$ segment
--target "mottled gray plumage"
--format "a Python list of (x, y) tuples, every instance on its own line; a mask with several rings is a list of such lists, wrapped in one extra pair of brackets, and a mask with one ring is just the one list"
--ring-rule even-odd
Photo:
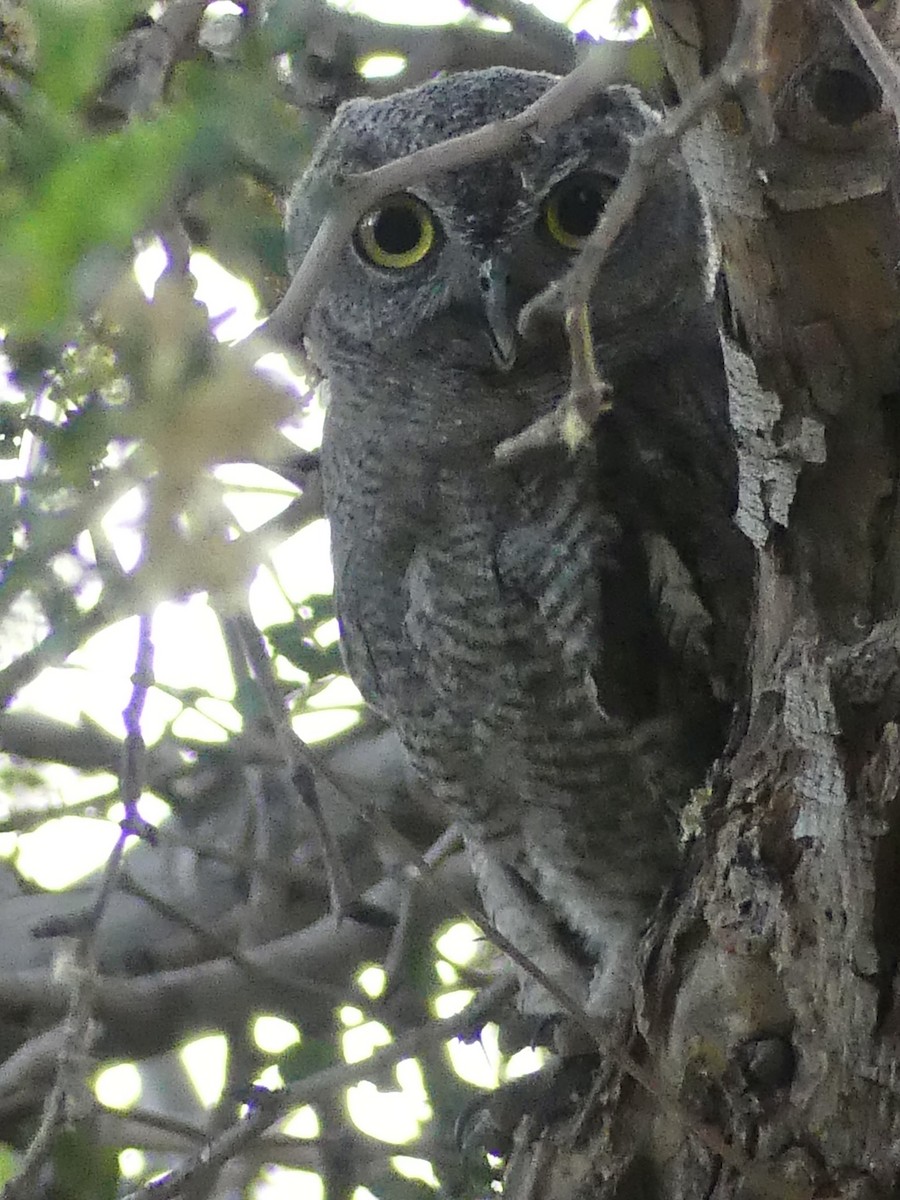
[[(559, 328), (552, 323), (532, 342), (512, 338), (521, 305), (567, 269), (575, 249), (550, 237), (552, 208), (566, 229), (585, 223), (584, 206), (611, 189), (626, 167), (631, 145), (655, 118), (631, 88), (611, 88), (545, 137), (526, 137), (513, 155), (429, 179), (410, 190), (427, 209), (389, 200), (344, 250), (303, 331), (308, 352), (329, 383), (323, 464), (343, 645), (349, 671), (365, 696), (397, 730), (422, 781), (463, 823), (486, 910), (505, 935), (599, 1014), (614, 1020), (628, 1003), (636, 942), (677, 862), (671, 815), (700, 781), (724, 734), (729, 687), (741, 652), (749, 555), (730, 520), (736, 482), (717, 339), (707, 296), (708, 258), (703, 214), (682, 164), (663, 169), (604, 266), (593, 295), (591, 316), (600, 367), (612, 387), (613, 411), (600, 420), (593, 443), (572, 456), (560, 446), (501, 469), (492, 458), (496, 445), (556, 406), (568, 383), (567, 351)], [(324, 213), (333, 180), (522, 110), (555, 81), (549, 76), (498, 68), (443, 78), (385, 100), (344, 104), (291, 197), (288, 225), (291, 261), (297, 267)], [(401, 267), (370, 262), (365, 229), (404, 252), (408, 212), (433, 224), (433, 241), (421, 260)], [(528, 987), (527, 1007), (550, 1013), (558, 1007), (540, 988)]]

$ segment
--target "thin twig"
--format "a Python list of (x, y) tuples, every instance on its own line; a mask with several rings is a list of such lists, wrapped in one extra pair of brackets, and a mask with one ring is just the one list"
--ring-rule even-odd
[(608, 398), (611, 390), (601, 377), (597, 368), (590, 325), (590, 312), (586, 303), (566, 313), (565, 322), (570, 351), (571, 375), (568, 405), (561, 405), (538, 419), (518, 434), (503, 441), (495, 448), (495, 459), (501, 463), (508, 463), (533, 450), (561, 441), (573, 451), (588, 437), (597, 417), (613, 406)]
[(313, 765), (304, 745), (294, 732), (291, 726), (264, 641), (249, 615), (233, 618), (233, 625), (254, 679), (259, 689), (274, 736), (281, 751), (291, 780), (312, 818), (320, 844), (334, 915), (339, 918), (349, 911), (353, 889), (337, 842), (320, 802)]
[(132, 691), (123, 714), (126, 736), (124, 741), (120, 782), (121, 796), (127, 810), (120, 834), (108, 858), (95, 903), (74, 948), (69, 973), (71, 993), (55, 1080), (46, 1101), (39, 1126), (25, 1154), (20, 1171), (3, 1189), (2, 1200), (27, 1200), (34, 1195), (39, 1173), (50, 1157), (59, 1131), (70, 1118), (70, 1109), (77, 1091), (84, 1086), (84, 1065), (96, 1033), (92, 1018), (96, 973), (96, 946), (99, 927), (117, 884), (126, 842), (140, 820), (136, 807), (143, 783), (144, 745), (140, 722), (147, 694), (152, 682), (153, 649), (149, 616), (141, 616)]
[[(773, 0), (743, 0), (732, 42), (719, 67), (702, 81), (679, 106), (646, 132), (633, 148), (628, 167), (596, 227), (570, 270), (557, 286), (563, 295), (567, 312), (577, 315), (578, 309), (588, 304), (600, 267), (623, 230), (630, 221), (656, 173), (679, 147), (684, 134), (698, 122), (710, 108), (719, 103), (742, 82), (755, 79), (766, 65), (764, 50)], [(520, 316), (520, 327), (525, 328), (545, 304), (540, 294), (528, 304)], [(558, 295), (551, 297), (558, 304)]]
[[(694, 1134), (705, 1146), (731, 1166), (749, 1172), (753, 1166), (742, 1151), (726, 1142), (717, 1130), (699, 1126), (684, 1111), (676, 1099), (668, 1095), (652, 1074), (623, 1051), (610, 1045), (605, 1025), (585, 1011), (583, 1005), (556, 980), (545, 972), (497, 929), (495, 925), (456, 888), (445, 881), (438, 883), (432, 875), (430, 868), (413, 844), (388, 821), (374, 803), (363, 799), (351, 788), (333, 779), (302, 740), (282, 721), (284, 736), (292, 740), (284, 752), (294, 757), (309, 773), (326, 779), (354, 810), (373, 827), (378, 836), (399, 855), (409, 868), (422, 875), (427, 885), (449, 900), (458, 912), (469, 919), (489, 941), (553, 996), (562, 1011), (606, 1053), (688, 1132)], [(268, 697), (273, 723), (282, 707), (270, 667), (267, 682)], [(261, 646), (252, 653), (266, 653)], [(765, 1178), (759, 1186), (765, 1191)], [(778, 1192), (779, 1197), (784, 1200), (783, 1192)]]
[[(329, 984), (314, 980), (305, 981), (295, 973), (287, 974), (254, 961), (242, 948), (236, 948), (229, 937), (202, 923), (141, 885), (125, 871), (121, 881), (122, 890), (140, 899), (172, 922), (180, 924), (219, 955), (230, 960), (245, 973), (249, 980), (267, 988), (275, 989), (279, 994), (293, 1000), (297, 1006), (298, 1012), (302, 1012), (312, 993), (336, 1004), (346, 1002), (346, 991)], [(365, 1008), (361, 1000), (357, 1006)]]
[(897, 122), (900, 127), (900, 69), (897, 62), (890, 54), (855, 0), (822, 0), (823, 6), (829, 8), (835, 15), (878, 83), (884, 96), (893, 109)]
[(583, 438), (583, 430), (592, 428), (600, 414), (609, 407), (608, 390), (596, 368), (587, 318), (592, 292), (602, 266), (620, 235), (633, 219), (639, 205), (658, 172), (678, 148), (685, 133), (700, 121), (705, 113), (737, 89), (755, 81), (766, 65), (765, 47), (773, 0), (743, 0), (731, 44), (719, 67), (662, 120), (650, 128), (634, 146), (626, 170), (596, 226), (566, 276), (554, 282), (525, 305), (519, 316), (519, 330), (527, 338), (537, 322), (563, 309), (570, 346), (572, 370), (570, 388), (558, 411), (544, 416), (515, 437), (500, 444), (494, 454), (505, 463), (527, 451), (562, 440), (571, 446)]
[(150, 1182), (127, 1196), (123, 1200), (172, 1200), (182, 1194), (184, 1184), (198, 1168), (223, 1163), (238, 1154), (294, 1107), (316, 1101), (373, 1074), (379, 1074), (403, 1059), (414, 1057), (424, 1046), (467, 1035), (479, 1029), (491, 1011), (511, 994), (513, 987), (510, 981), (503, 981), (487, 989), (459, 1013), (442, 1020), (431, 1020), (405, 1033), (361, 1062), (329, 1067), (280, 1091), (260, 1096), (260, 1102), (250, 1108), (245, 1118), (218, 1137), (189, 1162), (159, 1180)]

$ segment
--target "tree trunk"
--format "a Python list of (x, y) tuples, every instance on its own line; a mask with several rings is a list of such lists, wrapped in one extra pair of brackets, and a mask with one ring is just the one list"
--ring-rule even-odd
[[(900, 948), (900, 531), (897, 486), (900, 470), (900, 239), (894, 191), (899, 147), (894, 116), (864, 63), (826, 5), (776, 3), (760, 92), (771, 104), (774, 138), (749, 104), (730, 99), (689, 133), (685, 148), (722, 249), (721, 326), (740, 464), (739, 523), (758, 551), (757, 596), (745, 700), (730, 750), (719, 766), (681, 888), (649, 937), (633, 1056), (657, 1083), (657, 1098), (613, 1066), (575, 1117), (554, 1126), (514, 1157), (507, 1195), (573, 1200), (578, 1197), (874, 1197), (900, 1194), (900, 1002), (894, 986)], [(682, 97), (721, 60), (730, 40), (737, 4), (719, 0), (658, 0), (651, 7), (666, 63)], [(889, 47), (895, 19), (891, 4), (865, 9), (873, 26)]]

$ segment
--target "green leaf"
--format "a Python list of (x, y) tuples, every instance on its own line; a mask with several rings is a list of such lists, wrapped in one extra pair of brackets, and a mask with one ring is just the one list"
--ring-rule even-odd
[(36, 24), (36, 40), (38, 51), (35, 86), (61, 111), (71, 110), (84, 96), (99, 87), (110, 50), (117, 35), (123, 31), (136, 5), (104, 0), (31, 0), (30, 8)]
[(279, 1071), (286, 1086), (313, 1075), (335, 1064), (337, 1060), (337, 1050), (333, 1043), (319, 1039), (305, 1037), (299, 1042), (289, 1047), (278, 1060)]
[(295, 666), (307, 673), (314, 681), (329, 675), (341, 673), (345, 668), (337, 642), (323, 648), (309, 636), (309, 631), (323, 622), (314, 615), (310, 620), (288, 622), (266, 628), (265, 634), (276, 653), (285, 657)]
[(10, 406), (0, 405), (0, 458), (9, 458), (17, 456), (23, 431), (23, 425), (21, 413)]
[(17, 1172), (19, 1164), (18, 1158), (13, 1150), (10, 1146), (4, 1144), (0, 1144), (0, 1186), (3, 1186), (13, 1178)]
[(87, 401), (80, 410), (73, 412), (66, 421), (65, 425), (48, 432), (44, 440), (52, 460), (60, 472), (60, 479), (67, 484), (86, 485), (89, 481), (91, 468), (99, 465), (106, 453), (111, 438), (115, 430), (113, 415), (99, 397), (95, 396)]
[(657, 41), (651, 34), (631, 42), (628, 54), (628, 73), (630, 81), (646, 93), (651, 93), (660, 87), (665, 77), (665, 68)]
[(334, 617), (335, 613), (333, 594), (312, 594), (302, 601), (300, 618), (313, 630), (326, 621)]
[(63, 1130), (56, 1139), (53, 1150), (53, 1160), (55, 1171), (55, 1195), (58, 1200), (115, 1200), (119, 1178), (118, 1153), (117, 1148), (99, 1146), (82, 1129)]
[(134, 122), (120, 132), (100, 137), (86, 137), (74, 144), (44, 179), (0, 240), (0, 321), (34, 336), (63, 320), (76, 299), (79, 268), (84, 282), (88, 254), (94, 252), (94, 268), (110, 264), (110, 256), (130, 254), (132, 240), (144, 227), (167, 193), (193, 128), (193, 120), (183, 112), (168, 111), (153, 122)]
[(372, 1184), (373, 1193), (381, 1200), (427, 1200), (435, 1200), (435, 1190), (420, 1180), (412, 1179), (393, 1174), (379, 1176)]
[(278, 190), (286, 189), (297, 176), (300, 166), (309, 153), (313, 138), (303, 124), (298, 122), (296, 109), (284, 102), (272, 88), (268, 72), (261, 63), (254, 63), (255, 45), (249, 41), (243, 47), (248, 61), (224, 71), (210, 69), (207, 64), (194, 62), (181, 64), (174, 74), (170, 89), (173, 97), (183, 96), (199, 116), (195, 139), (187, 155), (187, 163), (195, 185), (205, 186), (223, 178), (234, 178), (236, 168), (247, 168), (251, 174)]
[(267, 306), (274, 306), (287, 283), (284, 253), (283, 217), (275, 193), (248, 175), (221, 178), (191, 198), (186, 223), (194, 247), (204, 250), (234, 274), (247, 279)]

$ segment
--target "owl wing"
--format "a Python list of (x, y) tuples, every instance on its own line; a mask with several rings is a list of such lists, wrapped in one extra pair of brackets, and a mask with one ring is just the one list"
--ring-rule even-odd
[(501, 537), (496, 560), (501, 585), (518, 596), (537, 617), (537, 634), (558, 651), (581, 679), (594, 680), (599, 672), (603, 640), (602, 588), (604, 571), (612, 565), (612, 551), (619, 534), (616, 521), (602, 511), (594, 492), (593, 460), (587, 455), (584, 462), (568, 463), (568, 472), (527, 482), (522, 489), (520, 500), (520, 519)]
[(332, 553), (335, 577), (335, 606), (341, 634), (341, 648), (347, 671), (368, 704), (390, 721), (396, 721), (403, 696), (413, 688), (412, 672), (414, 668), (405, 626), (409, 600), (407, 589), (395, 581), (403, 578), (413, 551), (413, 544), (388, 544), (374, 536), (345, 538), (335, 537), (333, 526)]

